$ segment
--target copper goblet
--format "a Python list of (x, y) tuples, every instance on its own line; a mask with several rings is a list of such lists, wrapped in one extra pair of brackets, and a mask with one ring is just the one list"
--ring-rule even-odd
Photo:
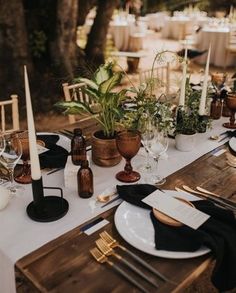
[[(32, 182), (30, 165), (29, 162), (30, 157), (29, 148), (29, 142), (28, 133), (23, 132), (25, 133), (19, 133), (19, 138), (21, 142), (22, 148), (22, 154), (21, 158), (23, 162), (23, 166), (22, 169), (21, 174), (15, 177), (15, 181), (22, 184), (27, 184)], [(37, 140), (37, 144), (42, 145), (40, 146), (45, 146), (45, 144), (43, 141), (39, 140)]]
[(125, 158), (126, 162), (125, 166), (123, 171), (118, 172), (116, 175), (116, 179), (123, 182), (135, 182), (139, 180), (140, 179), (140, 175), (138, 172), (134, 171), (131, 165), (131, 160), (138, 152), (140, 148), (141, 144), (141, 137), (139, 133), (138, 132), (130, 131), (122, 131), (117, 134), (116, 138), (116, 142), (117, 148), (120, 154)]
[(235, 119), (236, 105), (236, 92), (232, 92), (231, 94), (230, 92), (226, 98), (226, 103), (227, 107), (231, 110), (230, 122), (224, 123), (223, 126), (230, 129), (236, 129)]

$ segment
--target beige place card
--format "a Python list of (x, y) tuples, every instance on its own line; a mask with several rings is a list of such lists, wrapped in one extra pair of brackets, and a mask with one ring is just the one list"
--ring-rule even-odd
[(192, 228), (195, 230), (199, 228), (210, 216), (188, 205), (169, 195), (168, 194), (168, 189), (164, 192), (157, 190), (142, 200), (143, 202), (156, 209), (167, 215), (172, 218)]

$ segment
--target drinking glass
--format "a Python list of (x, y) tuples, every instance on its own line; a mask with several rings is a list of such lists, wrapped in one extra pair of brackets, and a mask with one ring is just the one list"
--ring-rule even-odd
[(156, 168), (155, 175), (154, 173), (151, 177), (152, 184), (153, 183), (157, 185), (160, 185), (165, 183), (166, 179), (158, 175), (158, 163), (161, 156), (162, 155), (165, 153), (168, 147), (168, 138), (165, 132), (160, 131), (159, 132), (157, 128), (154, 128), (153, 131), (153, 135), (151, 136), (149, 136), (147, 143), (147, 148), (150, 154), (153, 158), (156, 163)]
[[(21, 173), (16, 177), (15, 176), (15, 181), (22, 184), (28, 184), (32, 182), (31, 172), (31, 168), (29, 162), (30, 158), (29, 147), (29, 142), (28, 131), (18, 132), (18, 137), (21, 143), (22, 147), (22, 153), (21, 160), (23, 161), (23, 165)], [(45, 143), (43, 141), (39, 140), (37, 140), (37, 144), (44, 147), (45, 145)]]
[(3, 134), (0, 133), (0, 156), (1, 156), (5, 148), (5, 139), (3, 135)]
[(15, 134), (10, 134), (5, 136), (5, 148), (0, 158), (0, 161), (9, 172), (11, 185), (10, 185), (9, 189), (12, 194), (16, 193), (16, 188), (13, 184), (14, 180), (14, 169), (22, 154), (22, 146), (20, 141), (17, 135)]
[(125, 182), (135, 182), (139, 180), (140, 179), (140, 175), (138, 172), (134, 171), (131, 165), (131, 160), (138, 152), (141, 145), (141, 139), (140, 134), (139, 132), (129, 131), (122, 131), (117, 134), (116, 138), (116, 142), (117, 148), (120, 154), (125, 158), (126, 162), (125, 166), (123, 171), (121, 171), (116, 174), (116, 178), (120, 181)]
[(141, 167), (141, 170), (145, 172), (147, 172), (151, 171), (150, 155), (147, 146), (149, 141), (153, 138), (154, 134), (154, 126), (152, 121), (153, 120), (148, 118), (141, 122), (140, 130), (141, 136), (141, 141), (144, 148), (145, 149), (146, 157), (145, 165)]
[[(5, 148), (5, 140), (4, 136), (0, 133), (0, 156), (1, 156)], [(1, 177), (0, 180), (0, 184), (3, 183), (3, 179)]]

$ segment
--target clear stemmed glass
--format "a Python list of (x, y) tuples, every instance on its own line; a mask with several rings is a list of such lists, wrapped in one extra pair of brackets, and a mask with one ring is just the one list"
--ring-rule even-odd
[(141, 167), (141, 170), (145, 172), (147, 172), (151, 171), (150, 155), (148, 149), (148, 142), (153, 138), (154, 134), (154, 126), (151, 119), (148, 118), (141, 122), (140, 132), (141, 134), (141, 141), (146, 153), (146, 160), (145, 165)]
[[(4, 136), (0, 133), (0, 156), (1, 156), (5, 148), (5, 140)], [(1, 179), (0, 177), (0, 183), (4, 182), (3, 181), (2, 177)]]
[(13, 194), (16, 192), (16, 188), (13, 184), (14, 180), (14, 169), (22, 154), (22, 146), (17, 134), (10, 134), (5, 136), (5, 148), (0, 158), (0, 161), (9, 172), (11, 184), (9, 188), (11, 193)]
[(0, 133), (0, 157), (3, 152), (5, 148), (5, 139), (2, 133)]
[(147, 146), (147, 148), (151, 156), (152, 156), (156, 163), (156, 172), (151, 177), (152, 183), (157, 184), (155, 185), (160, 185), (165, 183), (166, 179), (158, 175), (158, 163), (161, 156), (162, 155), (165, 153), (168, 147), (168, 138), (166, 134), (164, 132), (160, 131), (159, 132), (157, 128), (154, 129), (153, 127), (153, 135), (148, 137)]

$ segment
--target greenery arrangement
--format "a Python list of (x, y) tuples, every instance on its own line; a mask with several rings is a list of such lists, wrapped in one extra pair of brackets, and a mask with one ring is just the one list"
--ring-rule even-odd
[(75, 101), (65, 102), (63, 101), (56, 104), (56, 106), (61, 108), (65, 110), (64, 114), (83, 114), (90, 115), (96, 119), (100, 124), (103, 131), (104, 138), (109, 138), (114, 137), (118, 121), (119, 121), (122, 116), (123, 111), (122, 106), (122, 102), (126, 100), (126, 90), (115, 91), (114, 88), (120, 84), (123, 73), (121, 72), (113, 72), (113, 62), (107, 62), (99, 67), (93, 75), (92, 79), (82, 78), (75, 79), (74, 82), (82, 82), (87, 86), (83, 89), (86, 94), (88, 94), (92, 101), (92, 103), (87, 102)]
[[(168, 132), (173, 128), (173, 121), (171, 108), (169, 103), (160, 101), (153, 93), (156, 84), (160, 82), (152, 76), (138, 87), (135, 87), (127, 75), (131, 85), (132, 85), (130, 89), (125, 89), (118, 91), (114, 88), (119, 85), (122, 77), (125, 73), (121, 67), (122, 72), (113, 72), (114, 63), (108, 60), (108, 62), (100, 66), (91, 79), (81, 78), (75, 79), (74, 82), (82, 82), (87, 86), (82, 90), (91, 97), (92, 103), (73, 101), (67, 102), (63, 101), (56, 104), (56, 106), (63, 109), (65, 114), (83, 114), (90, 115), (96, 119), (100, 124), (105, 138), (109, 138), (114, 137), (116, 130), (123, 128), (133, 130), (140, 130), (142, 123), (150, 114), (155, 120), (159, 129)], [(176, 54), (170, 51), (162, 51), (164, 52), (157, 53), (153, 62), (152, 71), (154, 67), (154, 63), (158, 61), (159, 63), (164, 62), (164, 55), (171, 52), (172, 55), (177, 56)]]
[(174, 124), (175, 130), (175, 134), (193, 134), (197, 132), (204, 132), (204, 129), (210, 128), (211, 126), (211, 119), (208, 117), (200, 118), (198, 113), (201, 95), (201, 91), (195, 90), (192, 88), (189, 82), (189, 77), (186, 82), (186, 88), (185, 105), (184, 107), (180, 107), (177, 109), (176, 118)]
[(148, 117), (152, 117), (154, 119), (157, 126), (160, 131), (165, 131), (166, 133), (172, 130), (173, 126), (173, 114), (170, 103), (162, 102), (158, 101), (154, 95), (149, 95), (149, 83), (142, 83), (137, 89), (133, 87), (129, 90), (135, 94), (135, 95), (127, 101), (123, 115), (120, 121), (120, 124), (127, 129), (138, 130), (142, 131), (142, 127), (145, 121)]

